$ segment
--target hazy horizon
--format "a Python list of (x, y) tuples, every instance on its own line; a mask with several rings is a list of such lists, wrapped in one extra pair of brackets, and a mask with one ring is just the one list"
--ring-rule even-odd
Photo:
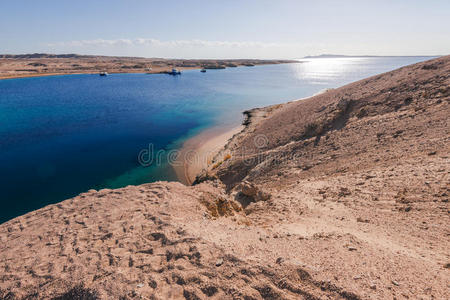
[(275, 2), (266, 0), (232, 1), (223, 2), (215, 1), (201, 1), (160, 3), (156, 1), (135, 0), (131, 3), (119, 0), (89, 2), (81, 1), (74, 3), (46, 0), (37, 2), (4, 0), (0, 4), (0, 53), (11, 54), (36, 53), (74, 53), (82, 55), (93, 55), (201, 59), (247, 58), (270, 59), (297, 59), (306, 56), (328, 53), (353, 56), (367, 55), (382, 56), (434, 56), (450, 54), (450, 21), (448, 14), (450, 2), (440, 0), (427, 3), (420, 1), (390, 1), (384, 0), (375, 2), (348, 0), (338, 4), (330, 0), (313, 2), (284, 0)]
[[(190, 60), (247, 60), (251, 59), (258, 60), (278, 60), (279, 58), (260, 59), (254, 58), (199, 58), (167, 57), (134, 56), (112, 55), (81, 54), (79, 53), (43, 53), (35, 52), (33, 53), (0, 53), (0, 55), (14, 55), (18, 56), (25, 55), (66, 55), (89, 56), (112, 57), (135, 58), (155, 59), (159, 59)], [(320, 57), (329, 58), (358, 58), (395, 57), (431, 57), (429, 58), (437, 57), (446, 56), (446, 54), (442, 55), (441, 54), (431, 55), (357, 55), (335, 54), (319, 54), (315, 55), (307, 55), (307, 56), (288, 59), (284, 60), (300, 60), (310, 58), (322, 58)]]

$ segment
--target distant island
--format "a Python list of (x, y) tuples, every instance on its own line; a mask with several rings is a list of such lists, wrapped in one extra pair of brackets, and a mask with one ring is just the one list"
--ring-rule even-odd
[[(349, 55), (329, 54), (322, 54), (320, 55), (307, 56), (303, 57), (306, 59), (311, 58), (342, 58), (359, 57), (363, 58), (378, 57), (400, 57), (398, 56), (391, 56), (371, 55)], [(402, 54), (402, 57), (437, 57), (441, 55), (432, 55), (434, 56), (427, 55), (403, 56)]]
[(288, 63), (298, 63), (298, 61), (292, 60), (270, 60), (248, 59), (175, 59), (132, 57), (106, 56), (68, 54), (57, 54), (36, 53), (32, 54), (0, 54), (0, 79), (54, 75), (75, 74), (93, 74), (102, 72), (113, 73), (165, 73), (175, 68), (180, 70), (195, 69), (224, 69), (228, 67), (251, 66), (258, 65)]

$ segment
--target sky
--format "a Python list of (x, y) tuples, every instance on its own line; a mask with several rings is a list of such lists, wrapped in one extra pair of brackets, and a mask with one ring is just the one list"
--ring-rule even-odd
[(42, 53), (66, 53), (174, 58), (259, 58), (290, 59), (327, 53), (353, 55), (441, 55), (450, 54), (450, 0), (444, 0), (311, 0), (307, 1), (297, 0), (170, 0), (162, 1), (142, 0), (0, 0), (0, 54)]

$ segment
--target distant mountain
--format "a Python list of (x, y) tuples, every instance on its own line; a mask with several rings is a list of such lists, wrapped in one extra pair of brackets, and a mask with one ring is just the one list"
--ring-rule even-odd
[(95, 55), (90, 55), (68, 54), (58, 54), (38, 53), (35, 53), (31, 54), (0, 54), (0, 58), (21, 59), (31, 59), (52, 58), (92, 58), (96, 57), (101, 58), (99, 57), (108, 58), (122, 58), (141, 59), (142, 57), (111, 56)]
[(0, 58), (77, 58), (82, 57), (81, 55), (73, 54), (54, 54), (38, 53), (35, 53), (31, 54), (16, 54), (18, 55), (10, 54), (0, 54)]

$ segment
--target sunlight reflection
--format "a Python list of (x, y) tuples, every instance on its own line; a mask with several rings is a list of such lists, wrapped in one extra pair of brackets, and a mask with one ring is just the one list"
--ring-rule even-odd
[(292, 67), (295, 68), (296, 77), (300, 80), (306, 80), (312, 84), (321, 84), (326, 81), (333, 78), (346, 76), (345, 75), (350, 72), (356, 72), (355, 67), (362, 62), (360, 61), (369, 59), (367, 58), (313, 58), (309, 59), (299, 59), (299, 61), (303, 63), (297, 64), (293, 64)]

